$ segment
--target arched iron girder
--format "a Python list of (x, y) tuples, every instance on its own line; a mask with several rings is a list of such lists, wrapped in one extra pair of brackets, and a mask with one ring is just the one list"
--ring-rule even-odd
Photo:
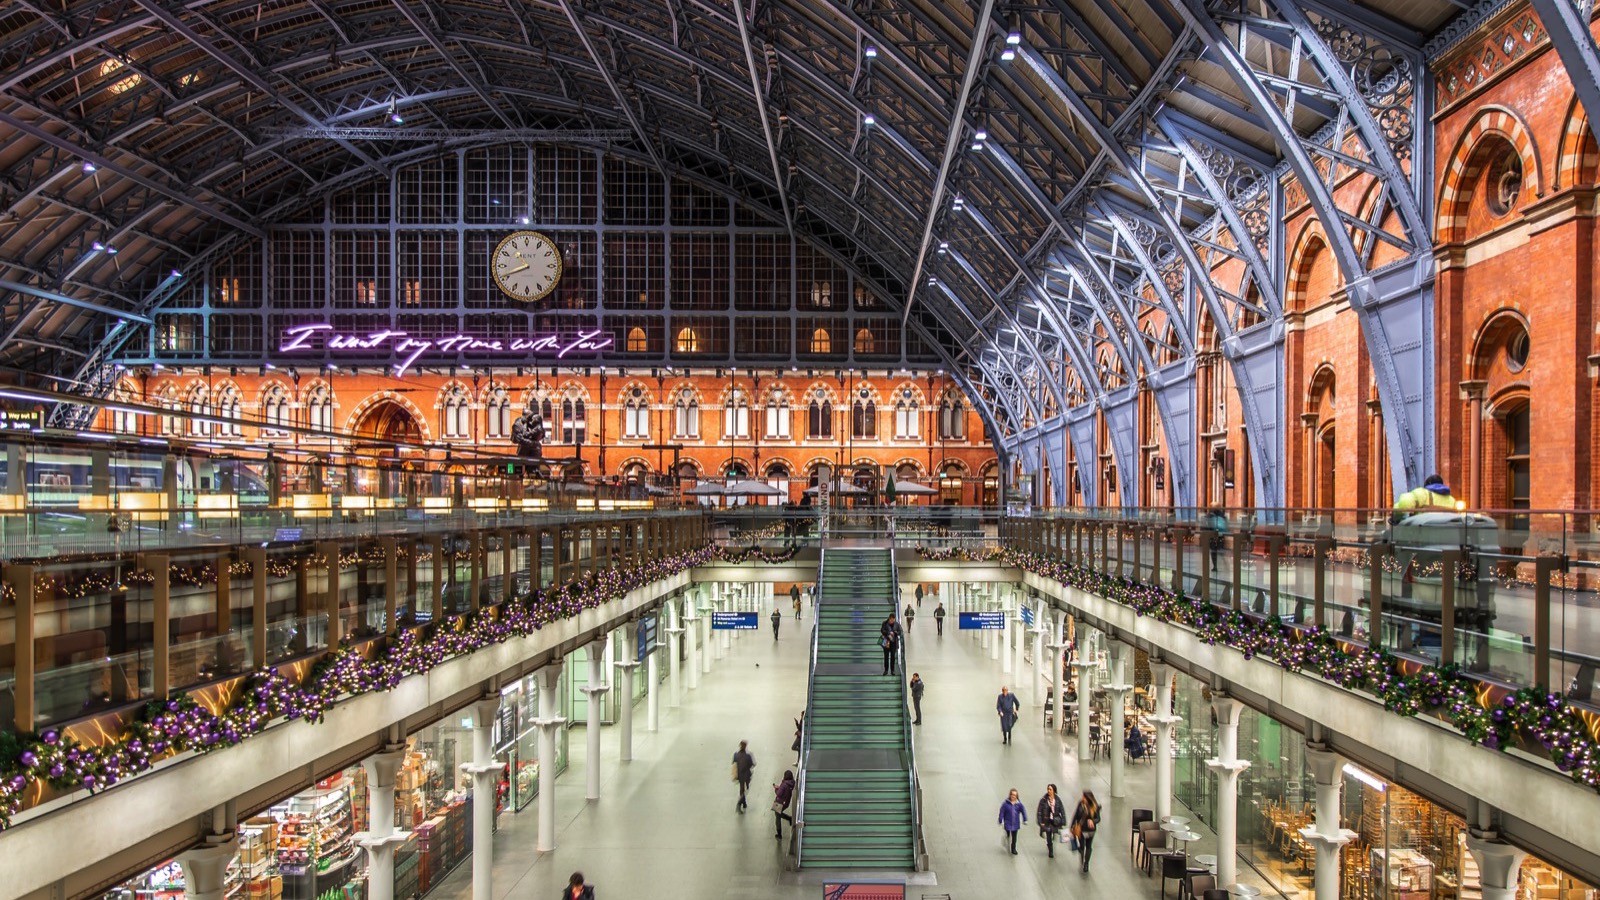
[[(1209, 50), (1253, 103), (1307, 195), (1345, 279), (1351, 308), (1356, 312), (1372, 363), (1381, 401), (1391, 458), (1401, 463), (1391, 468), (1395, 494), (1418, 482), (1433, 460), (1432, 407), (1432, 262), (1428, 255), (1429, 240), (1422, 211), (1432, 195), (1416, 192), (1400, 167), (1386, 136), (1378, 130), (1364, 97), (1357, 92), (1335, 56), (1292, 3), (1276, 7), (1287, 21), (1266, 21), (1237, 11), (1222, 11), (1239, 31), (1238, 43), (1247, 50), (1252, 24), (1289, 35), (1294, 59), (1314, 61), (1321, 79), (1348, 92), (1329, 142), (1338, 147), (1346, 121), (1351, 123), (1371, 163), (1361, 163), (1299, 135), (1263, 79), (1269, 77), (1291, 105), (1300, 95), (1301, 84), (1279, 74), (1256, 72), (1246, 51), (1236, 46), (1201, 0), (1175, 0), (1182, 15), (1205, 37)], [(1372, 172), (1393, 199), (1409, 242), (1417, 248), (1411, 258), (1386, 266), (1382, 274), (1367, 271), (1349, 230), (1359, 218), (1338, 208), (1330, 186), (1310, 158), (1312, 151), (1330, 160), (1329, 175), (1334, 177), (1340, 164)], [(1416, 108), (1407, 112), (1412, 126), (1410, 160), (1419, 184), (1431, 175), (1423, 105), (1427, 92), (1413, 88)], [(1380, 230), (1360, 221), (1369, 234)], [(1308, 86), (1312, 92), (1326, 92), (1326, 88)], [(1403, 332), (1391, 339), (1391, 326)]]
[(1591, 135), (1600, 140), (1600, 50), (1590, 29), (1588, 4), (1574, 3), (1569, 0), (1530, 0), (1561, 60), (1581, 106), (1586, 111)]
[[(999, 297), (962, 254), (951, 248), (944, 254), (961, 268), (985, 296), (993, 307), (1005, 320), (1010, 327), (1020, 332), (1022, 328), (1007, 305), (1001, 302)], [(1047, 372), (1047, 367), (1036, 346), (1030, 342), (1028, 346), (1029, 354), (1034, 361), (1038, 370), (1042, 373)], [(1047, 380), (1047, 387), (1055, 401), (1057, 409), (1065, 408), (1065, 404), (1060, 388), (1051, 380)], [(1035, 421), (1042, 421), (1044, 417), (1035, 406)]]
[[(984, 332), (983, 320), (973, 312), (964, 299), (944, 279), (935, 279), (932, 285), (946, 297), (951, 306), (959, 311), (969, 322), (975, 337), (984, 337), (988, 346), (993, 347), (997, 346)], [(1023, 383), (1020, 374), (1010, 359), (1002, 356), (1010, 378), (1019, 384)], [(1012, 415), (1011, 421), (1016, 428), (1020, 428), (1026, 417), (1021, 415), (1022, 411), (1013, 406), (1009, 411)], [(1040, 411), (1031, 397), (1026, 407), (1036, 421), (1040, 417)], [(978, 351), (971, 354), (971, 358), (975, 361), (982, 357), (982, 348), (974, 348)]]

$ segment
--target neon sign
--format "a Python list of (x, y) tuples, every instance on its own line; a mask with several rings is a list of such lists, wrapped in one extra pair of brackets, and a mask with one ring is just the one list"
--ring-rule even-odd
[(568, 334), (550, 334), (511, 338), (459, 335), (441, 338), (412, 337), (405, 331), (388, 329), (362, 334), (336, 332), (331, 323), (311, 323), (285, 329), (278, 352), (311, 351), (322, 349), (336, 353), (370, 353), (388, 348), (402, 359), (395, 375), (402, 376), (425, 356), (471, 354), (506, 356), (516, 354), (562, 358), (575, 353), (593, 353), (612, 347), (615, 338), (599, 330), (578, 331)]

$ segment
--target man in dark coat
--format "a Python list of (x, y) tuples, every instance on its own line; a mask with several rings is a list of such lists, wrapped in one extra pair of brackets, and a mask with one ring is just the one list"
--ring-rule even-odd
[(880, 627), (880, 646), (883, 651), (883, 675), (896, 674), (896, 653), (903, 638), (903, 632), (895, 616), (892, 612)]
[(747, 741), (740, 741), (739, 748), (733, 756), (732, 760), (735, 779), (739, 786), (739, 798), (736, 808), (742, 813), (747, 807), (746, 797), (748, 788), (751, 782), (755, 762), (752, 755), (747, 751)]
[(1003, 743), (1009, 745), (1011, 741), (1011, 731), (1018, 717), (1020, 702), (1016, 696), (1008, 691), (1007, 687), (1002, 686), (997, 702), (997, 710), (1002, 731)]
[(911, 697), (914, 709), (914, 725), (921, 725), (921, 718), (920, 704), (925, 688), (925, 684), (920, 678), (919, 673), (913, 673), (909, 684)]
[(945, 608), (941, 600), (937, 606), (933, 614), (936, 622), (938, 636), (942, 636), (943, 630), (943, 625), (946, 614)]

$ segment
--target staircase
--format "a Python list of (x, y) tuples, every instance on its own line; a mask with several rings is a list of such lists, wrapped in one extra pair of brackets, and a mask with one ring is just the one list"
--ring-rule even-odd
[(880, 624), (895, 607), (896, 579), (891, 552), (886, 549), (829, 549), (823, 551), (801, 780), (800, 814), (795, 847), (800, 867), (810, 869), (917, 869), (920, 859), (920, 827), (915, 793), (914, 760), (903, 670), (898, 677), (882, 675), (882, 653), (878, 645)]

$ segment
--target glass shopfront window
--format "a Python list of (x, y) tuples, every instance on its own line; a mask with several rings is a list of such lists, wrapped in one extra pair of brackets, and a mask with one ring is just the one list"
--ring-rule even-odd
[[(539, 728), (535, 723), (539, 715), (539, 690), (537, 677), (530, 674), (502, 692), (502, 706), (495, 738), (497, 757), (506, 764), (508, 772), (508, 801), (512, 809), (520, 812), (537, 796), (540, 761), (538, 754)], [(564, 724), (557, 731), (555, 769), (557, 775), (565, 771), (568, 765), (569, 727)], [(564, 671), (558, 685), (558, 696), (566, 698), (568, 674)], [(572, 713), (564, 708), (561, 713), (570, 719)]]

